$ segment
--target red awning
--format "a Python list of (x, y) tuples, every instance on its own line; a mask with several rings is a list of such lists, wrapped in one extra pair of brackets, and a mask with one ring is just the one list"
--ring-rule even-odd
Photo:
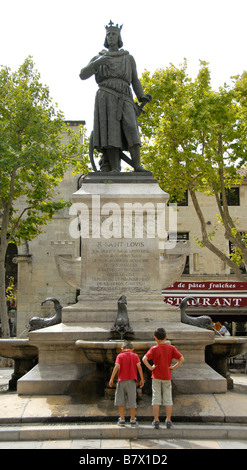
[(164, 298), (164, 302), (170, 305), (179, 306), (183, 298), (188, 297), (192, 297), (196, 299), (197, 303), (192, 300), (188, 301), (187, 308), (190, 314), (198, 315), (202, 312), (205, 314), (214, 314), (226, 315), (247, 316), (247, 282), (235, 281), (180, 281), (167, 288), (162, 291)]

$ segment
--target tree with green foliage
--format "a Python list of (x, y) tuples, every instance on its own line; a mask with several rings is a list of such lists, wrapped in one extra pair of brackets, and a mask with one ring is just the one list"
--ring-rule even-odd
[(82, 144), (81, 135), (70, 130), (65, 124), (63, 115), (52, 102), (48, 87), (41, 84), (39, 74), (35, 67), (31, 57), (28, 57), (15, 73), (7, 67), (1, 67), (0, 72), (0, 216), (0, 306), (2, 333), (4, 337), (9, 337), (9, 329), (6, 305), (5, 272), (5, 258), (8, 244), (12, 242), (18, 245), (23, 241), (32, 239), (42, 232), (43, 226), (54, 216), (56, 212), (70, 203), (59, 198), (56, 189), (68, 168), (76, 167), (76, 171), (86, 173), (88, 159), (84, 149), (87, 145), (86, 138)]
[[(247, 165), (247, 72), (232, 78), (231, 86), (224, 84), (218, 91), (214, 91), (211, 86), (210, 71), (206, 62), (201, 61), (198, 75), (194, 80), (188, 77), (186, 60), (180, 67), (170, 66), (165, 69), (156, 70), (152, 76), (148, 71), (144, 72), (141, 80), (144, 90), (148, 90), (153, 95), (153, 100), (149, 105), (149, 112), (140, 118), (141, 129), (143, 138), (143, 145), (142, 150), (145, 167), (151, 170), (162, 188), (169, 193), (173, 200), (180, 201), (188, 190), (200, 222), (201, 232), (199, 244), (208, 248), (231, 268), (239, 279), (244, 279), (239, 264), (244, 263), (247, 267), (247, 235), (239, 232), (229, 210), (227, 199), (227, 193), (230, 188), (241, 185), (243, 178), (240, 170)], [(231, 242), (235, 249), (232, 255), (225, 254), (214, 242), (213, 238), (214, 232), (209, 232), (203, 212), (199, 204), (197, 195), (200, 191), (215, 197), (216, 209), (218, 213), (218, 220), (224, 227), (224, 237)]]

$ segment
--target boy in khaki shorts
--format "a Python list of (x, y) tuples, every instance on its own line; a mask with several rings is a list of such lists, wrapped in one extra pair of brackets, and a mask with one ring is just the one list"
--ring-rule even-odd
[(118, 373), (118, 380), (115, 395), (115, 406), (118, 406), (120, 416), (117, 423), (121, 426), (125, 426), (125, 396), (127, 396), (130, 410), (130, 423), (132, 426), (138, 424), (135, 416), (136, 406), (136, 392), (137, 368), (140, 376), (140, 387), (142, 388), (144, 385), (143, 370), (142, 372), (141, 362), (137, 354), (133, 352), (133, 343), (127, 342), (123, 344), (121, 353), (117, 356), (112, 374), (108, 385), (112, 388), (115, 375)]
[[(171, 418), (173, 401), (172, 400), (172, 387), (171, 382), (172, 376), (171, 372), (181, 365), (184, 361), (184, 358), (180, 352), (172, 345), (166, 343), (167, 336), (166, 331), (162, 328), (158, 328), (154, 333), (154, 337), (157, 343), (157, 345), (150, 348), (148, 352), (144, 356), (142, 360), (148, 369), (152, 371), (152, 401), (154, 417), (153, 424), (154, 428), (159, 429), (159, 415), (160, 405), (165, 405), (166, 409), (166, 427), (169, 428), (172, 426)], [(179, 359), (172, 367), (171, 365), (172, 359)], [(149, 360), (153, 360), (153, 365), (149, 364)]]

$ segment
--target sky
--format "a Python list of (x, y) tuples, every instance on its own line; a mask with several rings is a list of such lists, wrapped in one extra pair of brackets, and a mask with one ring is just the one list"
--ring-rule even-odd
[(105, 35), (105, 26), (111, 20), (115, 23), (122, 24), (123, 49), (127, 50), (135, 57), (139, 78), (145, 69), (153, 73), (156, 69), (168, 67), (171, 63), (178, 67), (186, 58), (188, 62), (188, 74), (193, 78), (198, 74), (200, 59), (209, 62), (212, 87), (216, 89), (225, 83), (231, 83), (231, 76), (240, 74), (247, 69), (247, 56), (246, 52), (247, 38), (246, 20), (247, 16), (247, 0), (241, 0), (128, 0), (121, 1), (86, 0), (8, 0), (0, 0), (1, 7), (0, 50), (0, 65), (10, 67), (14, 72), (30, 54), (41, 76), (41, 82), (49, 87), (51, 97), (64, 114), (66, 120), (85, 120), (89, 134), (93, 127), (93, 117), (94, 99), (97, 88), (94, 76), (82, 82), (79, 77), (79, 72), (103, 47)]

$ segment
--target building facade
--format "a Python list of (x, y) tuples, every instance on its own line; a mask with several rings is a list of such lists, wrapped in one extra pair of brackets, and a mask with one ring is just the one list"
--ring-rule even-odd
[[(208, 314), (214, 321), (247, 322), (247, 277), (242, 266), (243, 282), (238, 281), (228, 265), (206, 248), (197, 245), (201, 238), (200, 223), (189, 195), (187, 195), (182, 206), (178, 206), (178, 218), (177, 239), (182, 240), (189, 240), (190, 246), (190, 254), (187, 258), (185, 269), (180, 279), (173, 285), (163, 290), (165, 302), (178, 306), (184, 296), (192, 296), (197, 300), (198, 304), (194, 301), (188, 302), (188, 313), (194, 315)], [(218, 223), (216, 202), (214, 196), (209, 196), (203, 193), (197, 193), (198, 200), (206, 220), (209, 231), (214, 231), (213, 243), (228, 256), (233, 247), (224, 236), (224, 228)], [(240, 187), (232, 188), (229, 192), (229, 198), (228, 202), (230, 214), (235, 221), (237, 230), (242, 233), (247, 231), (246, 209), (247, 205), (247, 180), (245, 179)]]
[[(16, 300), (13, 305), (9, 305), (9, 313), (12, 336), (25, 337), (29, 334), (27, 327), (30, 318), (35, 316), (44, 317), (52, 316), (55, 314), (53, 301), (46, 302), (42, 307), (41, 302), (48, 298), (57, 298), (63, 307), (76, 302), (76, 293), (74, 289), (65, 283), (59, 276), (52, 250), (52, 242), (63, 241), (69, 239), (69, 224), (70, 220), (69, 209), (70, 208), (66, 207), (56, 213), (52, 220), (43, 227), (43, 232), (34, 239), (30, 241), (25, 241), (18, 247), (12, 244), (9, 245), (6, 264), (8, 273), (8, 277), (14, 278), (16, 286), (15, 291)], [(62, 198), (66, 201), (71, 201), (71, 195), (78, 189), (78, 181), (81, 175), (73, 174), (72, 170), (69, 170), (60, 184), (56, 196), (58, 200)], [(66, 124), (71, 127), (74, 132), (81, 133), (81, 126), (85, 125), (85, 121), (66, 121)], [(75, 252), (75, 255), (80, 255)]]
[[(176, 283), (171, 286), (164, 286), (163, 292), (164, 302), (178, 306), (184, 297), (192, 295), (198, 302), (190, 301), (188, 305), (188, 313), (192, 315), (209, 314), (214, 321), (247, 322), (247, 275), (241, 283), (236, 278), (228, 266), (206, 248), (202, 248), (198, 244), (200, 237), (200, 227), (198, 219), (189, 195), (187, 195), (183, 204), (178, 206), (177, 221), (177, 240), (190, 242), (190, 253), (187, 258), (185, 268), (183, 273)], [(9, 265), (14, 255), (15, 273), (17, 281), (17, 300), (11, 315), (14, 324), (13, 333), (19, 337), (26, 337), (28, 333), (27, 326), (29, 319), (34, 316), (46, 317), (54, 315), (54, 306), (52, 301), (47, 302), (41, 307), (41, 302), (48, 298), (56, 298), (64, 306), (75, 303), (78, 293), (64, 281), (59, 275), (52, 250), (52, 242), (61, 242), (70, 240), (69, 227), (71, 219), (68, 208), (63, 208), (44, 228), (44, 232), (29, 242), (24, 242), (9, 255)], [(214, 242), (224, 253), (229, 254), (231, 247), (225, 238), (223, 228), (218, 224), (217, 211), (213, 196), (208, 196), (203, 193), (198, 193), (198, 199), (206, 219), (209, 229), (215, 230)], [(243, 232), (247, 231), (246, 209), (247, 205), (247, 179), (241, 186), (233, 189), (232, 198), (229, 202), (230, 213), (236, 221), (237, 229)], [(58, 197), (70, 202), (72, 194), (77, 190), (81, 175), (74, 175), (71, 171), (67, 171), (64, 180), (60, 185)], [(71, 121), (67, 123), (77, 132), (83, 122)], [(80, 245), (78, 239), (75, 245), (75, 256), (80, 256)]]

